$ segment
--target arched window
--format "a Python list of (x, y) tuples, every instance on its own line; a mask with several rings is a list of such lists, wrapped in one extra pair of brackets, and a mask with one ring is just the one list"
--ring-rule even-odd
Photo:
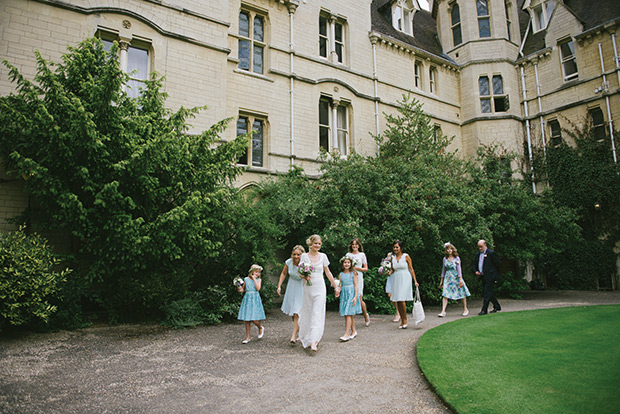
[(477, 8), (478, 21), (479, 31), (479, 36), (482, 38), (491, 36), (490, 23), (490, 17), (488, 5), (488, 0), (477, 0), (476, 4)]
[(451, 11), (451, 26), (453, 41), (453, 45), (456, 46), (462, 43), (461, 25), (460, 14), (460, 9), (458, 3), (453, 3)]

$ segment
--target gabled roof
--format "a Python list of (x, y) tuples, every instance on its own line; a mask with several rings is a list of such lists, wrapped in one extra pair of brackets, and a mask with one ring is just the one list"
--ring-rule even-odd
[[(608, 22), (620, 19), (620, 0), (563, 0), (564, 6), (583, 24), (583, 31), (587, 31)], [(554, 45), (549, 45), (545, 44), (546, 28), (536, 33), (532, 33), (530, 14), (527, 11), (522, 9), (525, 0), (519, 0), (517, 4), (519, 11), (519, 18), (521, 34), (524, 40), (523, 49), (523, 55), (527, 56)], [(560, 6), (557, 0), (554, 14)], [(574, 37), (580, 33), (569, 33)], [(530, 25), (529, 32), (526, 30)]]
[(448, 56), (444, 54), (437, 35), (436, 23), (430, 12), (423, 10), (417, 10), (414, 15), (413, 22), (413, 37), (394, 28), (389, 18), (391, 18), (390, 6), (396, 0), (373, 0), (371, 7), (371, 14), (372, 30), (395, 39), (403, 43), (450, 61), (453, 62)]

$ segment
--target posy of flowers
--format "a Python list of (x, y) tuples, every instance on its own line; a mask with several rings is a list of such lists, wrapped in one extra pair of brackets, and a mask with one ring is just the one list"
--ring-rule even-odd
[(310, 276), (312, 272), (314, 272), (315, 269), (313, 264), (312, 263), (300, 262), (298, 266), (300, 276), (307, 281), (307, 286), (311, 286), (312, 284), (310, 280)]

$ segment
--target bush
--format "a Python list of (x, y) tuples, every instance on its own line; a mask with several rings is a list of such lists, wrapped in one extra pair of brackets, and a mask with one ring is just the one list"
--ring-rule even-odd
[(19, 326), (28, 324), (36, 320), (47, 321), (56, 308), (50, 302), (58, 292), (60, 283), (64, 281), (70, 270), (54, 271), (55, 267), (59, 264), (59, 260), (55, 258), (45, 240), (37, 234), (27, 235), (24, 228), (20, 227), (17, 231), (0, 236), (0, 330), (5, 325)]

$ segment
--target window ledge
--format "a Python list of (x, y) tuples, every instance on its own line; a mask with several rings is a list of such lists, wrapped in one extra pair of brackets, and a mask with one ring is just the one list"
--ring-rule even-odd
[(274, 81), (273, 79), (264, 75), (258, 74), (253, 72), (240, 69), (237, 68), (232, 71), (235, 73), (241, 74), (243, 75), (252, 77), (263, 80), (273, 83)]

